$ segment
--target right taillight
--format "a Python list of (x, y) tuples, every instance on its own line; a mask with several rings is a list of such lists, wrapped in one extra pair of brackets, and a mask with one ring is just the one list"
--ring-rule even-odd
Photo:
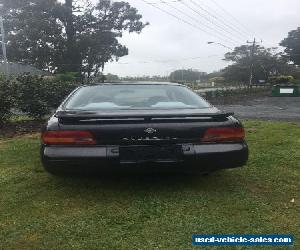
[(210, 128), (206, 130), (202, 139), (201, 140), (201, 141), (206, 142), (223, 142), (238, 141), (242, 141), (245, 137), (245, 133), (244, 128), (240, 127), (224, 127), (220, 128)]

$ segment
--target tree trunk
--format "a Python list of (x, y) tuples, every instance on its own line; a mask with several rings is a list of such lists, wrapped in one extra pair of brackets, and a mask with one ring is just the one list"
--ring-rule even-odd
[(77, 51), (76, 46), (76, 31), (74, 26), (73, 5), (73, 0), (65, 0), (65, 8), (66, 34), (67, 38), (66, 49), (65, 58), (66, 64), (62, 68), (64, 72), (80, 72), (81, 63), (80, 56)]

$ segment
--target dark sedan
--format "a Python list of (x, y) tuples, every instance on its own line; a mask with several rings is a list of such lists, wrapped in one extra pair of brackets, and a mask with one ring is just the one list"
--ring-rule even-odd
[(168, 83), (106, 83), (79, 87), (70, 94), (47, 123), (42, 132), (41, 159), (47, 172), (56, 173), (67, 170), (84, 169), (114, 170), (118, 171), (141, 170), (155, 171), (160, 170), (189, 172), (194, 171), (206, 173), (219, 169), (240, 167), (244, 165), (248, 158), (248, 148), (244, 138), (245, 134), (241, 122), (234, 117), (232, 113), (221, 112), (184, 85)]

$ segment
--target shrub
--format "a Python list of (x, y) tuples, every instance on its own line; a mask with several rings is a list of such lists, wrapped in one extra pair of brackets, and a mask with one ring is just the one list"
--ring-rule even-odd
[(300, 85), (300, 79), (296, 79), (291, 82), (298, 85)]
[(11, 114), (11, 110), (13, 107), (14, 102), (13, 89), (12, 85), (10, 81), (6, 81), (1, 75), (0, 78), (0, 126), (1, 126), (10, 118)]
[(2, 79), (0, 79), (0, 127), (8, 120), (11, 114), (10, 111), (11, 110), (13, 101), (11, 96), (10, 91), (9, 82)]
[(54, 77), (56, 77), (56, 80), (61, 81), (66, 81), (71, 82), (72, 80), (72, 82), (76, 81), (80, 79), (80, 73), (76, 72), (67, 72), (63, 74), (58, 74)]
[(47, 88), (48, 91), (46, 93), (44, 97), (46, 101), (47, 105), (51, 109), (56, 109), (61, 103), (73, 90), (79, 86), (80, 86), (80, 83), (75, 81), (66, 81), (48, 80), (44, 80), (43, 78), (44, 83)]
[(18, 77), (16, 82), (17, 96), (17, 106), (21, 111), (26, 113), (31, 116), (40, 118), (49, 112), (45, 96), (47, 89), (41, 77), (25, 75), (24, 76)]
[(16, 101), (18, 109), (22, 111), (35, 118), (40, 118), (49, 113), (58, 106), (61, 102), (79, 83), (60, 81), (53, 79), (45, 78), (38, 76), (23, 75), (17, 78), (16, 85), (16, 92), (17, 97)]
[(269, 81), (273, 84), (284, 84), (289, 83), (294, 79), (293, 76), (288, 76), (283, 75), (279, 76), (274, 76), (269, 78)]

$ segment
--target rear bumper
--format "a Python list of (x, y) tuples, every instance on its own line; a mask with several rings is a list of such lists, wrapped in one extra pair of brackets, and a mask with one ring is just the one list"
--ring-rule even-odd
[(175, 160), (165, 160), (153, 159), (145, 161), (131, 162), (121, 162), (119, 155), (119, 146), (109, 146), (79, 147), (53, 146), (41, 146), (41, 156), (42, 162), (46, 168), (51, 168), (51, 166), (60, 167), (75, 167), (79, 166), (85, 169), (95, 168), (103, 171), (108, 170), (127, 171), (131, 169), (146, 170), (159, 170), (190, 171), (207, 172), (219, 169), (241, 167), (248, 161), (248, 148), (246, 142), (241, 142), (239, 143), (193, 144), (182, 144), (182, 158)]

